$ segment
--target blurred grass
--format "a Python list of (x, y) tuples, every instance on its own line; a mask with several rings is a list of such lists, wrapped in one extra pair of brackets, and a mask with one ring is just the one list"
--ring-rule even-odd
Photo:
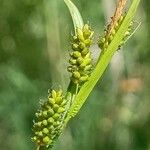
[[(47, 90), (52, 87), (60, 86), (60, 83), (65, 90), (68, 82), (68, 74), (66, 70), (66, 60), (70, 49), (69, 45), (70, 31), (74, 31), (70, 16), (63, 1), (17, 0), (8, 0), (10, 1), (1, 0), (0, 11), (0, 103), (0, 149), (5, 150), (11, 150), (22, 149), (24, 150), (35, 149), (34, 144), (30, 141), (32, 122), (36, 110), (38, 106), (39, 99), (45, 99), (47, 95)], [(110, 66), (105, 73), (103, 77), (103, 81), (95, 87), (87, 102), (76, 118), (73, 119), (61, 137), (55, 149), (68, 150), (146, 150), (150, 150), (150, 101), (150, 81), (149, 77), (150, 73), (149, 64), (150, 51), (149, 49), (150, 45), (149, 41), (150, 35), (150, 21), (149, 0), (143, 0), (141, 4), (136, 20), (142, 22), (142, 26), (125, 47), (123, 51), (119, 51), (116, 56), (122, 53), (123, 57), (118, 62), (122, 66), (119, 74), (116, 79), (117, 72)], [(92, 1), (86, 0), (76, 0), (75, 2), (82, 14), (85, 22), (89, 21), (96, 32), (96, 36), (103, 31), (106, 11), (101, 0), (96, 0)]]

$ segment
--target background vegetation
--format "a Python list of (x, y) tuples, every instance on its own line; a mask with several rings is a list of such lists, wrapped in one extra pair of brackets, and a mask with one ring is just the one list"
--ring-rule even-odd
[[(0, 149), (5, 150), (32, 150), (36, 149), (30, 138), (32, 134), (32, 121), (40, 99), (45, 99), (47, 96), (47, 90), (52, 87), (61, 86), (65, 90), (67, 86), (69, 77), (66, 68), (68, 56), (70, 35), (73, 27), (70, 15), (63, 1), (64, 0), (8, 0), (0, 0), (0, 90)], [(117, 53), (103, 77), (101, 84), (98, 83), (88, 100), (78, 115), (71, 121), (58, 142), (54, 150), (145, 150), (150, 150), (150, 89), (150, 72), (149, 65), (150, 49), (149, 51), (150, 44), (149, 40), (150, 36), (150, 13), (149, 8), (150, 4), (150, 0), (143, 0), (141, 4), (135, 20), (137, 22), (141, 21), (142, 25), (138, 31), (125, 47)], [(103, 31), (106, 18), (111, 16), (114, 10), (115, 2), (112, 0), (109, 3), (105, 0), (74, 0), (82, 14), (85, 22), (89, 22), (95, 31), (97, 38)], [(98, 52), (98, 48), (95, 44), (92, 48), (95, 57)]]

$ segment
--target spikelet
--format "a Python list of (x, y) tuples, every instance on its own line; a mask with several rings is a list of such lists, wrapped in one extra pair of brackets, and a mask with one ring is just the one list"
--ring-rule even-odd
[(40, 110), (34, 115), (36, 115), (36, 119), (33, 126), (34, 135), (32, 138), (33, 141), (36, 142), (39, 147), (47, 147), (52, 146), (54, 141), (56, 137), (60, 135), (62, 127), (63, 120), (65, 112), (65, 107), (67, 102), (64, 98), (61, 90), (55, 91), (56, 90), (52, 90), (49, 94), (48, 96), (48, 100), (42, 104)]
[(107, 35), (109, 36), (114, 28), (114, 27), (120, 19), (122, 15), (123, 11), (124, 8), (127, 1), (128, 0), (119, 0), (119, 1), (117, 6), (113, 17), (111, 17), (111, 21), (107, 28)]
[(69, 61), (70, 65), (68, 68), (68, 71), (72, 73), (71, 80), (76, 84), (81, 84), (85, 83), (88, 79), (90, 75), (92, 67), (92, 62), (91, 64), (92, 59), (91, 56), (91, 52), (89, 50), (90, 45), (91, 47), (92, 41), (92, 37), (94, 32), (90, 30), (92, 29), (90, 28), (86, 23), (82, 29), (78, 28), (76, 30), (76, 34), (73, 38), (72, 46), (73, 52), (70, 53), (70, 57), (71, 57)]
[[(113, 39), (115, 35), (119, 29), (122, 23), (124, 18), (125, 18), (125, 15), (123, 15), (123, 10), (125, 6), (126, 2), (126, 0), (119, 0), (116, 10), (113, 17), (111, 17), (111, 22), (110, 22), (105, 30), (104, 36), (100, 38), (98, 42), (98, 46), (101, 48), (102, 52), (103, 53), (104, 53)], [(128, 29), (125, 34), (124, 37), (121, 42), (118, 48), (118, 49), (122, 46), (123, 46), (124, 43), (126, 39), (130, 36), (132, 28), (132, 23), (133, 25), (132, 21), (130, 25), (128, 28)]]
[[(124, 17), (125, 16), (121, 16), (120, 18), (116, 23), (111, 31), (111, 34), (110, 32), (108, 36), (108, 34), (107, 29), (106, 29), (104, 37), (101, 37), (98, 42), (98, 46), (101, 48), (102, 52), (105, 52), (109, 45), (113, 39), (119, 28), (123, 21)], [(124, 37), (121, 42), (118, 48), (119, 49), (122, 45), (123, 47), (123, 45), (126, 40), (131, 34), (132, 26), (133, 26), (133, 22), (131, 22), (129, 27), (127, 28), (129, 29), (125, 32)]]

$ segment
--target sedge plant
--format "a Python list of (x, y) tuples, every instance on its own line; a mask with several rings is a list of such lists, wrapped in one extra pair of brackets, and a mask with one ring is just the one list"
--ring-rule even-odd
[(72, 35), (71, 43), (72, 51), (70, 52), (69, 65), (67, 69), (69, 73), (70, 77), (70, 82), (66, 91), (62, 91), (60, 88), (56, 89), (49, 90), (47, 100), (40, 104), (40, 108), (38, 110), (35, 114), (36, 118), (34, 121), (33, 127), (32, 129), (34, 134), (32, 140), (37, 144), (37, 150), (45, 150), (53, 148), (56, 141), (71, 118), (75, 117), (75, 116), (79, 111), (89, 95), (92, 91), (98, 80), (100, 80), (111, 59), (115, 52), (119, 50), (131, 36), (135, 31), (134, 23), (133, 18), (135, 14), (140, 1), (141, 0), (132, 0), (129, 9), (125, 14), (124, 10), (127, 0), (119, 0), (116, 10), (110, 22), (104, 30), (104, 33), (96, 40), (100, 50), (100, 55), (95, 65), (92, 60), (93, 60), (91, 52), (90, 47), (93, 43), (94, 32), (89, 24), (84, 24), (83, 20), (79, 11), (76, 7), (71, 0), (63, 0), (69, 9), (73, 21), (74, 27), (74, 35)]

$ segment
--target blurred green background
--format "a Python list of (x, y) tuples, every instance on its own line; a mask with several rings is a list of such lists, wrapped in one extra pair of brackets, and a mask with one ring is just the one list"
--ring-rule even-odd
[[(49, 88), (61, 87), (65, 90), (68, 84), (69, 75), (66, 70), (68, 55), (70, 48), (70, 38), (73, 31), (73, 27), (71, 18), (67, 8), (62, 0), (0, 0), (0, 150), (35, 150), (35, 145), (31, 142), (30, 138), (32, 134), (31, 128), (33, 123), (34, 114), (39, 105), (39, 100), (47, 98), (47, 92)], [(136, 22), (142, 22), (142, 25), (137, 32), (121, 51), (117, 52), (103, 77), (102, 81), (98, 83), (80, 112), (69, 124), (54, 149), (57, 150), (150, 150), (150, 71), (149, 67), (150, 63), (150, 44), (149, 40), (150, 36), (150, 12), (149, 8), (150, 4), (150, 0), (141, 1), (135, 21)], [(102, 33), (106, 22), (106, 18), (112, 16), (116, 2), (112, 0), (73, 0), (80, 10), (85, 22), (89, 22), (93, 28), (97, 37)], [(96, 55), (97, 48), (95, 45), (91, 48)]]

